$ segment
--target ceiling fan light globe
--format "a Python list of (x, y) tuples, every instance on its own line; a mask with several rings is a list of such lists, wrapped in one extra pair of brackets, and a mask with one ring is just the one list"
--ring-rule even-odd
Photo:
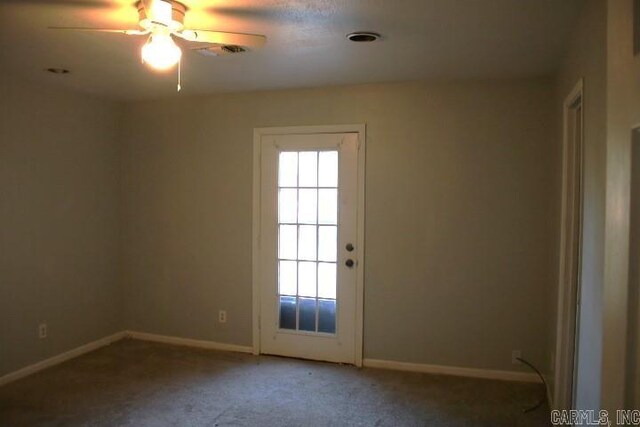
[(156, 35), (151, 36), (148, 42), (142, 48), (141, 53), (144, 63), (157, 70), (162, 71), (170, 69), (177, 64), (180, 60), (182, 53), (181, 49), (174, 42), (170, 35)]

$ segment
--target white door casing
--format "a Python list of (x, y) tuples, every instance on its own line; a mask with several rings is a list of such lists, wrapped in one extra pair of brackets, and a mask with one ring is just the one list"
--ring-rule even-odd
[(563, 113), (563, 174), (559, 277), (558, 296), (558, 308), (555, 363), (555, 393), (552, 405), (554, 409), (574, 409), (575, 404), (578, 366), (581, 290), (582, 239), (584, 150), (583, 145), (583, 84), (581, 79), (565, 99)]

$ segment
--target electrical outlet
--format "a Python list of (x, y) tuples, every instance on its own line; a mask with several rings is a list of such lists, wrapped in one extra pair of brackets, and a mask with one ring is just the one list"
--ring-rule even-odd
[(226, 323), (227, 321), (227, 312), (224, 310), (219, 310), (218, 319), (219, 323)]
[(38, 330), (38, 335), (40, 339), (43, 339), (47, 337), (47, 324), (45, 323), (43, 323), (39, 325)]
[(518, 364), (522, 363), (518, 360), (517, 359), (522, 357), (522, 355), (521, 350), (513, 350), (512, 353), (512, 364)]

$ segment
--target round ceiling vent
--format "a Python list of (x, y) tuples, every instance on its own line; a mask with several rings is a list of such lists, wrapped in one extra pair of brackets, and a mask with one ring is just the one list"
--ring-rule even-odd
[(353, 42), (363, 43), (372, 42), (379, 40), (381, 36), (377, 33), (371, 32), (354, 32), (347, 35), (348, 39)]

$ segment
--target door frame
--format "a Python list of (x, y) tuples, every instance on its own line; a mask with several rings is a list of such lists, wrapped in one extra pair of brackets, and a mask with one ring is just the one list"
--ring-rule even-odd
[[(640, 122), (631, 127), (629, 156), (631, 160), (630, 165), (630, 172), (629, 213), (630, 217), (629, 230), (629, 259), (627, 325), (627, 368), (629, 372), (626, 383), (626, 407), (640, 407), (640, 327), (638, 327), (640, 318), (640, 305), (639, 274), (632, 271), (633, 260), (632, 256), (637, 255), (640, 250), (639, 236), (634, 235), (633, 214), (637, 213), (634, 207), (636, 197), (640, 197), (640, 189), (634, 185), (635, 174), (640, 174), (640, 170), (637, 170), (635, 150), (640, 151)], [(640, 12), (640, 6), (637, 11)]]
[[(582, 244), (583, 245), (582, 233), (584, 202), (584, 102), (583, 79), (580, 79), (565, 99), (563, 105), (563, 140), (562, 187), (560, 237), (560, 253), (558, 277), (558, 309), (557, 313), (554, 391), (552, 409), (573, 409), (575, 401), (575, 391), (577, 368), (577, 358), (579, 330), (579, 312), (581, 285)], [(577, 220), (577, 226), (571, 242), (567, 241), (568, 233), (572, 233), (567, 227), (565, 219), (568, 209), (567, 194), (570, 188), (579, 191), (578, 207), (572, 210), (572, 225)], [(569, 121), (577, 104), (581, 110), (579, 146), (573, 148), (579, 152), (577, 156), (569, 151), (572, 137)], [(565, 269), (568, 262), (576, 266), (575, 278), (565, 276)], [(567, 245), (573, 245), (577, 250), (571, 254), (571, 259), (567, 259)], [(573, 174), (568, 176), (569, 161), (571, 163)], [(574, 181), (576, 168), (580, 169), (578, 179)]]
[(356, 243), (359, 250), (359, 256), (357, 265), (355, 323), (355, 366), (361, 367), (363, 358), (363, 327), (364, 295), (364, 270), (365, 240), (364, 236), (365, 214), (365, 186), (366, 124), (347, 124), (345, 125), (297, 126), (285, 127), (266, 127), (254, 129), (253, 154), (253, 212), (252, 235), (252, 276), (253, 332), (252, 351), (254, 355), (260, 354), (260, 298), (261, 294), (260, 271), (260, 248), (261, 232), (260, 228), (261, 210), (261, 162), (262, 152), (261, 141), (263, 136), (276, 135), (296, 135), (338, 133), (358, 133), (357, 188), (357, 236)]

